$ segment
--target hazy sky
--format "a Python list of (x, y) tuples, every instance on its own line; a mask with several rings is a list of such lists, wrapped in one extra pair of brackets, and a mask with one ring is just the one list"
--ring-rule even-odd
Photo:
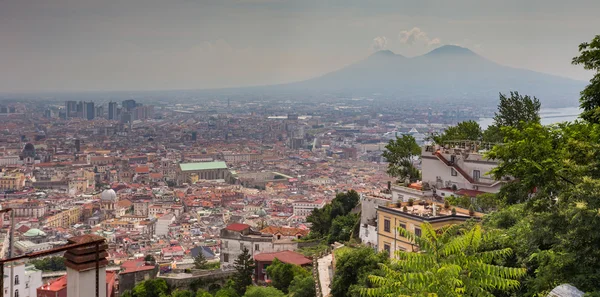
[(363, 59), (377, 49), (388, 49), (407, 56), (420, 55), (444, 43), (464, 46), (499, 63), (584, 80), (591, 78), (591, 73), (570, 64), (579, 43), (590, 40), (600, 32), (600, 0), (399, 0), (75, 0), (0, 0), (0, 92), (90, 90), (142, 90), (227, 87), (288, 82), (314, 77)]

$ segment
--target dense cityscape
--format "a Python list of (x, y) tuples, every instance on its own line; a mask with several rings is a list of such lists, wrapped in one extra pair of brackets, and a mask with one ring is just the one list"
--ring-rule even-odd
[(8, 41), (0, 54), (0, 216), (0, 297), (600, 297), (600, 38), (593, 1), (568, 9), (549, 0), (542, 4), (440, 3), (334, 2), (242, 0), (169, 2), (132, 0), (110, 4), (88, 1), (11, 1), (0, 2), (0, 40)]

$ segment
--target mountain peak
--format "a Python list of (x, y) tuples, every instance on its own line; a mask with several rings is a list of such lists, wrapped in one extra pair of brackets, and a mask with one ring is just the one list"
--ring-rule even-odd
[(424, 55), (429, 56), (450, 55), (463, 55), (478, 56), (477, 54), (470, 50), (470, 49), (455, 45), (444, 45), (433, 50), (426, 54)]
[(393, 52), (389, 50), (381, 50), (372, 54), (371, 57), (402, 57), (402, 56)]

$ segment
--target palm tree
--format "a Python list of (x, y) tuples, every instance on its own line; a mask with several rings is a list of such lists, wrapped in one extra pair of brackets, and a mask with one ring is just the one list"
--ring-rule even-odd
[(518, 280), (526, 273), (526, 269), (506, 267), (495, 264), (512, 254), (512, 250), (508, 248), (500, 249), (491, 249), (493, 237), (499, 234), (494, 231), (484, 232), (479, 224), (466, 228), (460, 225), (445, 226), (436, 231), (429, 223), (421, 225), (423, 236), (419, 237), (403, 228), (399, 228), (398, 232), (419, 247), (420, 252), (414, 252), (396, 251), (397, 259), (393, 260), (391, 265), (380, 264), (386, 276), (369, 275), (369, 279), (375, 288), (366, 288), (361, 291), (361, 295), (369, 297), (384, 296), (423, 296), (432, 297), (493, 296), (492, 291), (508, 291), (516, 289), (520, 284)]

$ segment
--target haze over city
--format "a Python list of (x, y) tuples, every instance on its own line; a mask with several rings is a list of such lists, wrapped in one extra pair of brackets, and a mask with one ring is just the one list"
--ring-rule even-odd
[(596, 12), (600, 9), (600, 2), (592, 0), (562, 1), (466, 1), (291, 1), (281, 0), (165, 1), (148, 0), (108, 1), (77, 0), (31, 1), (5, 0), (0, 3), (0, 36), (2, 43), (0, 54), (0, 92), (143, 90), (222, 88), (294, 82), (316, 77), (362, 60), (377, 50), (388, 49), (405, 56), (418, 56), (442, 45), (460, 45), (500, 64), (587, 81), (593, 74), (569, 63), (577, 53), (576, 45), (588, 39), (600, 25)]
[(600, 0), (295, 0), (0, 0), (0, 297), (524, 297), (600, 297), (600, 261)]

